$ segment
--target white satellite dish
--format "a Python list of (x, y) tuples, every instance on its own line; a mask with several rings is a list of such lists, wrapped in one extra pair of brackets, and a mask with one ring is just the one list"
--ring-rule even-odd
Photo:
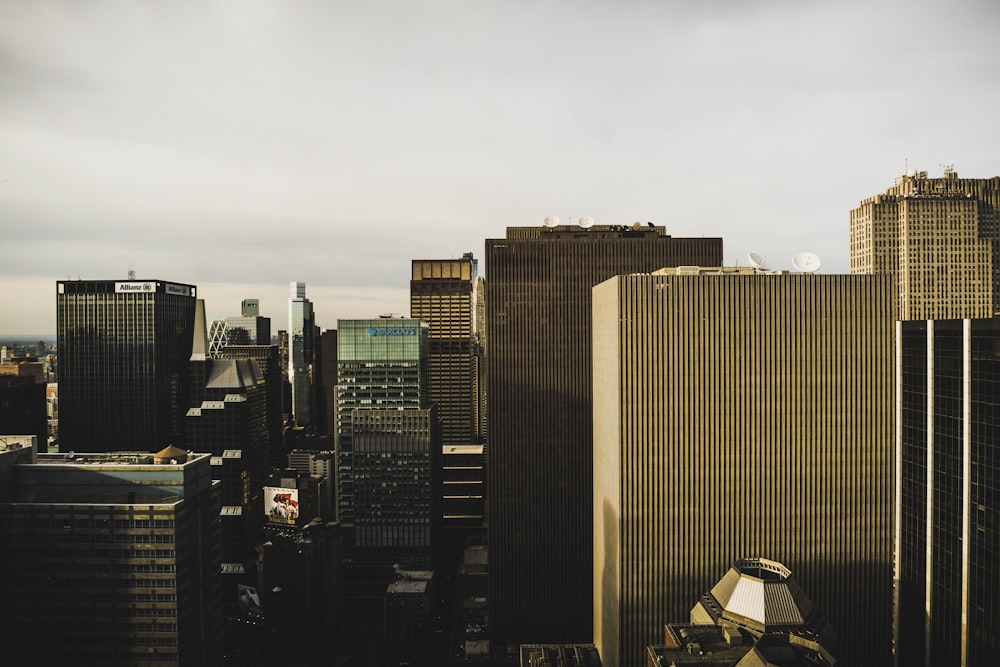
[(594, 219), (589, 216), (584, 216), (579, 219), (578, 224), (583, 229), (590, 228), (594, 223)]
[(560, 222), (560, 218), (557, 216), (547, 216), (543, 222), (544, 226), (549, 228), (556, 227)]
[(819, 270), (821, 266), (821, 260), (816, 254), (809, 252), (800, 252), (793, 256), (793, 264), (798, 271), (805, 273), (813, 273)]
[(635, 221), (632, 225), (631, 228), (634, 230), (638, 230), (641, 228), (641, 224), (639, 221)]
[(748, 252), (748, 262), (756, 269), (762, 271), (769, 271), (770, 269), (766, 259), (762, 256), (753, 252)]

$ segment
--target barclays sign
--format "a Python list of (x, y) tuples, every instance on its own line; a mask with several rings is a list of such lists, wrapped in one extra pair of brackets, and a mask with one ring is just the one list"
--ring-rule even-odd
[(416, 328), (370, 328), (368, 332), (370, 336), (407, 336), (416, 335)]

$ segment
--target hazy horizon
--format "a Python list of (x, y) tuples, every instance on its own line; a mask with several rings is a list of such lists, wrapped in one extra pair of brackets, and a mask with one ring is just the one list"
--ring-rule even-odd
[(559, 2), (512, 0), (345, 3), (294, 1), (85, 3), (54, 1), (0, 3), (0, 212), (6, 261), (0, 271), (0, 329), (14, 333), (55, 330), (55, 281), (125, 277), (132, 266), (140, 277), (196, 284), (210, 320), (238, 314), (242, 298), (258, 298), (275, 331), (285, 325), (289, 282), (304, 281), (322, 329), (335, 328), (336, 319), (408, 312), (409, 260), (458, 257), (471, 250), (482, 262), (484, 239), (503, 237), (507, 226), (540, 225), (549, 214), (568, 222), (590, 215), (601, 225), (654, 221), (675, 236), (721, 236), (727, 265), (759, 252), (776, 268), (790, 268), (793, 253), (812, 250), (823, 259), (822, 273), (848, 271), (848, 212), (862, 199), (885, 190), (909, 167), (937, 174), (950, 163), (962, 178), (1000, 175), (993, 144), (984, 140), (998, 104), (1000, 5), (983, 0), (953, 2), (830, 0)]

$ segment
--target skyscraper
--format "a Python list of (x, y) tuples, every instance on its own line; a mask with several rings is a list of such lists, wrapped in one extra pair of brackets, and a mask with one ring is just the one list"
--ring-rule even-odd
[(594, 638), (608, 667), (638, 664), (644, 646), (658, 641), (664, 620), (685, 618), (689, 606), (736, 554), (773, 554), (791, 568), (846, 642), (837, 652), (845, 664), (880, 666), (890, 661), (892, 586), (892, 468), (893, 294), (889, 277), (830, 275), (739, 275), (629, 275), (616, 277), (594, 288), (594, 377), (604, 379), (594, 386)]
[(723, 256), (720, 238), (672, 238), (663, 227), (631, 226), (508, 227), (506, 238), (486, 240), (486, 303), (488, 338), (487, 363), (487, 392), (489, 403), (489, 441), (488, 445), (491, 637), (494, 646), (510, 643), (570, 643), (592, 641), (592, 503), (593, 483), (592, 450), (591, 287), (614, 275), (681, 265), (719, 265)]
[(410, 317), (429, 323), (429, 346), (428, 385), (429, 399), (438, 405), (442, 426), (443, 445), (466, 445), (475, 441), (475, 371), (473, 343), (473, 318), (472, 299), (473, 283), (476, 278), (477, 262), (469, 252), (461, 258), (448, 260), (413, 260), (410, 287)]
[(289, 303), (288, 360), (288, 377), (291, 388), (291, 412), (296, 424), (300, 426), (309, 426), (312, 422), (312, 369), (315, 340), (315, 323), (311, 302), (306, 297), (306, 283), (292, 282)]
[(897, 335), (897, 361), (898, 469), (896, 559), (897, 588), (895, 645), (897, 665), (1000, 665), (1000, 495), (1000, 318), (980, 320), (946, 320), (898, 323)]
[(196, 291), (194, 286), (157, 280), (95, 280), (57, 281), (57, 342), (59, 353), (59, 427), (61, 451), (102, 452), (127, 447), (155, 452), (169, 444), (183, 445), (183, 419), (186, 409), (188, 364), (191, 353)]
[(1000, 178), (962, 179), (948, 166), (941, 178), (928, 179), (926, 172), (908, 171), (887, 193), (866, 199), (851, 214), (851, 273), (890, 273), (897, 276), (900, 321), (897, 326), (895, 557), (896, 595), (894, 621), (894, 646), (897, 665), (989, 665), (1000, 660), (1000, 590), (995, 565), (1000, 559), (1000, 504), (995, 497), (1000, 475), (997, 437), (1000, 408), (1000, 319)]
[(918, 320), (992, 317), (1000, 311), (1000, 177), (985, 179), (961, 179), (949, 166), (941, 178), (927, 178), (927, 172), (911, 171), (897, 178), (895, 186), (883, 193), (863, 200), (850, 214), (850, 268), (852, 274), (886, 273), (895, 276), (898, 289), (898, 311), (900, 320)]
[(354, 415), (356, 410), (418, 410), (427, 408), (427, 358), (429, 331), (426, 323), (419, 320), (399, 318), (338, 320), (337, 352), (338, 374), (337, 396), (338, 464), (338, 518), (345, 527), (353, 528), (355, 517), (354, 497), (355, 473), (353, 466)]
[(74, 455), (40, 454), (34, 462), (22, 462), (6, 471), (13, 493), (0, 504), (0, 564), (9, 574), (0, 585), (4, 657), (9, 664), (128, 664), (221, 665), (223, 628), (219, 520), (219, 484), (212, 481), (209, 456), (169, 447), (156, 454), (121, 452)]

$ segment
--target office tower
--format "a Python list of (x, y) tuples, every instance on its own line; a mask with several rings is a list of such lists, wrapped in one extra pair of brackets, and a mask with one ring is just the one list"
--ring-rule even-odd
[(486, 304), (488, 337), (487, 384), (489, 407), (488, 479), (489, 485), (488, 521), (491, 556), (491, 638), (496, 649), (507, 643), (571, 643), (592, 641), (591, 587), (592, 559), (592, 442), (590, 308), (592, 286), (616, 274), (655, 270), (664, 266), (721, 264), (723, 242), (718, 238), (672, 238), (662, 226), (593, 226), (589, 228), (565, 226), (508, 228), (506, 238), (486, 240)]
[(270, 326), (270, 318), (259, 316), (259, 303), (257, 299), (243, 299), (242, 304), (242, 312), (240, 317), (228, 317), (213, 322), (209, 331), (210, 345), (210, 356), (218, 356), (217, 351), (227, 345), (270, 345), (271, 341)]
[(254, 360), (263, 378), (266, 396), (266, 423), (270, 466), (281, 466), (285, 464), (283, 444), (283, 405), (282, 394), (283, 390), (282, 371), (278, 345), (240, 345), (226, 344), (212, 351), (212, 358), (223, 359)]
[(850, 214), (850, 266), (852, 274), (893, 274), (897, 283), (899, 320), (914, 320), (992, 317), (1000, 311), (1000, 177), (985, 179), (960, 179), (953, 169), (946, 167), (942, 178), (928, 178), (926, 173), (912, 170), (896, 179), (896, 184), (885, 192), (863, 200)]
[(357, 556), (371, 562), (381, 561), (388, 566), (401, 561), (413, 566), (427, 567), (431, 564), (432, 522), (440, 514), (438, 493), (441, 462), (441, 428), (436, 404), (424, 409), (354, 409), (351, 418), (352, 460), (355, 539), (354, 544)]
[(434, 607), (433, 571), (398, 570), (399, 579), (388, 585), (384, 598), (384, 609), (386, 648), (386, 665), (409, 665), (413, 667), (429, 667), (437, 664), (437, 656), (430, 654), (433, 645), (432, 618)]
[[(815, 607), (784, 565), (761, 557), (738, 560), (709, 592), (705, 593), (691, 611), (690, 623), (670, 623), (664, 628), (663, 645), (646, 646), (646, 665), (712, 665), (716, 667), (741, 667), (775, 665), (786, 667), (832, 667), (837, 662), (830, 650), (836, 639), (822, 612)], [(853, 641), (853, 637), (844, 637), (847, 642)]]
[(486, 463), (484, 444), (472, 445), (444, 445), (442, 455), (441, 503), (441, 513), (445, 524), (473, 527), (482, 526), (485, 507)]
[(311, 302), (305, 297), (306, 289), (305, 283), (292, 282), (289, 303), (288, 363), (288, 379), (291, 389), (291, 414), (297, 426), (308, 426), (312, 424), (312, 367), (315, 351), (315, 323)]
[(928, 179), (926, 172), (911, 171), (896, 180), (896, 187), (864, 201), (851, 214), (851, 271), (897, 273), (901, 318), (897, 331), (897, 466), (894, 645), (897, 664), (989, 664), (1000, 657), (996, 639), (1000, 634), (1000, 598), (994, 564), (1000, 559), (997, 537), (998, 507), (989, 491), (996, 488), (996, 379), (997, 313), (1000, 306), (1000, 177), (962, 180), (947, 166), (942, 178)]
[(38, 382), (31, 376), (8, 375), (0, 373), (0, 427), (5, 431), (36, 436), (40, 447), (44, 450), (47, 442), (48, 428), (46, 393), (46, 385)]
[(475, 441), (474, 407), (474, 369), (472, 291), (477, 269), (477, 262), (471, 253), (465, 253), (461, 259), (441, 260), (413, 260), (410, 285), (410, 317), (429, 323), (428, 391), (430, 400), (438, 405), (442, 426), (443, 445), (464, 445)]
[(338, 518), (345, 527), (353, 528), (355, 519), (354, 498), (355, 475), (353, 469), (353, 419), (355, 410), (417, 410), (427, 408), (427, 365), (429, 332), (428, 325), (420, 320), (396, 318), (338, 320), (337, 354), (338, 372), (337, 397), (338, 459)]
[(222, 481), (223, 556), (226, 562), (241, 562), (247, 558), (253, 546), (253, 536), (260, 527), (261, 519), (253, 510), (261, 501), (261, 489), (269, 464), (269, 442), (267, 424), (267, 388), (263, 374), (254, 359), (211, 358), (208, 354), (209, 342), (205, 325), (205, 309), (203, 300), (199, 299), (197, 304), (189, 374), (190, 392), (185, 422), (188, 447), (196, 451), (212, 453), (213, 478)]
[(186, 410), (188, 361), (190, 357), (195, 313), (196, 287), (162, 281), (69, 280), (57, 282), (57, 343), (59, 352), (60, 450), (98, 452), (119, 449), (122, 445), (152, 452), (171, 444), (183, 446), (183, 417)]
[[(631, 275), (615, 277), (594, 288), (593, 322), (594, 386), (594, 638), (608, 667), (638, 664), (643, 646), (654, 642), (664, 620), (684, 618), (689, 605), (731, 562), (732, 554), (768, 554), (788, 565), (846, 642), (837, 654), (848, 665), (886, 665), (890, 658), (892, 590), (893, 350), (894, 309), (891, 277), (811, 274), (746, 275), (734, 270), (721, 275)], [(701, 273), (678, 268), (674, 273)]]
[(894, 642), (898, 665), (1000, 665), (1000, 496), (1000, 318), (987, 319), (899, 322), (897, 330), (897, 417), (898, 421), (896, 571), (898, 577)]
[(220, 665), (223, 626), (220, 567), (219, 484), (212, 481), (209, 456), (169, 447), (155, 454), (120, 452), (66, 455), (39, 454), (36, 462), (12, 466), (13, 497), (0, 504), (0, 557), (5, 572), (15, 573), (0, 584), (0, 605), (6, 607), (4, 653), (10, 664), (147, 664)]
[(336, 393), (338, 366), (337, 361), (337, 330), (329, 329), (322, 332), (320, 341), (321, 359), (321, 367), (317, 374), (321, 382), (317, 388), (318, 404), (323, 416), (321, 434), (336, 438), (337, 433), (336, 426)]
[(488, 425), (488, 418), (486, 388), (486, 364), (487, 336), (486, 325), (485, 278), (478, 275), (473, 285), (473, 318), (474, 341), (475, 387), (474, 391), (475, 399), (475, 431), (478, 442), (486, 442)]
[(338, 620), (342, 603), (340, 559), (340, 536), (337, 524), (311, 521), (304, 524), (300, 530), (275, 532), (258, 549), (258, 592), (268, 633), (257, 639), (267, 641), (266, 662), (259, 655), (249, 664), (286, 665), (327, 665), (335, 662), (337, 640), (341, 639)]

